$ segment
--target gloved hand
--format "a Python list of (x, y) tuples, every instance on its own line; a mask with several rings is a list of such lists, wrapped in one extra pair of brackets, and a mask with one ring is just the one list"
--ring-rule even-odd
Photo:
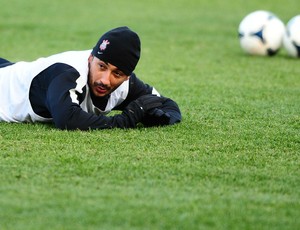
[(165, 101), (164, 101), (162, 106), (149, 110), (145, 115), (142, 121), (143, 125), (148, 127), (155, 126), (157, 126), (172, 125), (181, 121), (181, 113), (179, 108), (177, 104), (172, 100), (168, 98), (165, 98)]
[(143, 111), (144, 113), (148, 113), (151, 110), (159, 107), (162, 106), (162, 105), (165, 100), (165, 98), (160, 97), (156, 95), (150, 94), (146, 94), (148, 95), (144, 95), (135, 100), (135, 101), (140, 107)]
[(155, 111), (150, 111), (163, 105), (163, 103), (166, 99), (165, 98), (150, 94), (148, 94), (140, 97), (128, 104), (128, 105), (123, 112), (128, 118), (131, 125), (129, 126), (133, 127), (139, 122), (141, 122), (145, 115), (151, 112), (153, 113)]
[(156, 108), (152, 109), (146, 114), (148, 114), (153, 117), (151, 118), (158, 119), (159, 126), (160, 125), (165, 125), (169, 124), (171, 117), (169, 113), (165, 112), (162, 109)]

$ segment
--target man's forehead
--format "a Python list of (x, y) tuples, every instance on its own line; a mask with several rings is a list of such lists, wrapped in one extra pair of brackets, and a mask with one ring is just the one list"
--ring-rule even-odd
[(123, 72), (122, 70), (121, 70), (116, 66), (108, 62), (102, 60), (95, 56), (93, 57), (96, 58), (96, 59), (99, 63), (103, 63), (104, 64), (112, 70), (117, 70)]
[(117, 69), (118, 69), (118, 67), (113, 65), (113, 64), (110, 63), (102, 60), (95, 56), (93, 57), (96, 58), (97, 61), (103, 63), (112, 68)]

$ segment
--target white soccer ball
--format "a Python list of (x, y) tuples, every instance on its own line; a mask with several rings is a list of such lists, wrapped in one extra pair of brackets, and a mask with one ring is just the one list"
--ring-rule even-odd
[(289, 20), (289, 21), (286, 26), (286, 29), (283, 40), (283, 45), (288, 54), (293, 57), (299, 57), (300, 59), (300, 15), (298, 15)]
[(285, 31), (285, 25), (277, 16), (272, 13), (267, 11), (259, 10), (260, 11), (255, 11), (249, 14), (240, 22), (238, 30), (239, 34), (239, 38), (241, 47), (245, 52), (252, 55), (269, 56), (273, 56), (278, 52), (282, 45), (283, 36)]

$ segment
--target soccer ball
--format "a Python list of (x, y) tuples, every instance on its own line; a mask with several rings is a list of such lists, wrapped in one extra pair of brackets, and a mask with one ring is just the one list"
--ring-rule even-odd
[(288, 54), (293, 57), (300, 57), (300, 15), (298, 15), (289, 20), (289, 21), (287, 24), (283, 39), (283, 45)]
[(283, 36), (285, 31), (285, 26), (283, 22), (276, 16), (272, 13), (267, 11), (259, 10), (260, 11), (255, 11), (249, 14), (240, 22), (238, 30), (239, 35), (239, 39), (241, 47), (245, 52), (252, 55), (269, 56), (273, 56), (278, 52), (282, 45)]

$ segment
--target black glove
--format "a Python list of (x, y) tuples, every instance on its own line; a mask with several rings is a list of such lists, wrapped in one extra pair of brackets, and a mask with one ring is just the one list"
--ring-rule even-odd
[(142, 122), (145, 126), (149, 127), (153, 126), (157, 126), (172, 125), (181, 121), (181, 113), (179, 108), (177, 104), (172, 100), (168, 98), (165, 98), (165, 101), (164, 101), (162, 106), (153, 109), (148, 112), (143, 118)]
[(127, 116), (129, 120), (130, 126), (133, 127), (139, 122), (141, 122), (145, 115), (149, 113), (150, 111), (163, 105), (163, 103), (166, 99), (165, 98), (150, 94), (148, 94), (142, 96), (128, 104), (128, 105), (123, 112), (123, 114)]
[(166, 99), (152, 94), (146, 94), (148, 95), (144, 95), (135, 100), (135, 101), (140, 107), (144, 112), (144, 113), (148, 113), (151, 110), (158, 107), (162, 106), (162, 105), (165, 100)]
[(169, 113), (163, 111), (162, 109), (155, 108), (151, 110), (147, 113), (153, 118), (151, 119), (159, 119), (156, 121), (158, 121), (157, 125), (165, 125), (169, 124), (171, 117)]

